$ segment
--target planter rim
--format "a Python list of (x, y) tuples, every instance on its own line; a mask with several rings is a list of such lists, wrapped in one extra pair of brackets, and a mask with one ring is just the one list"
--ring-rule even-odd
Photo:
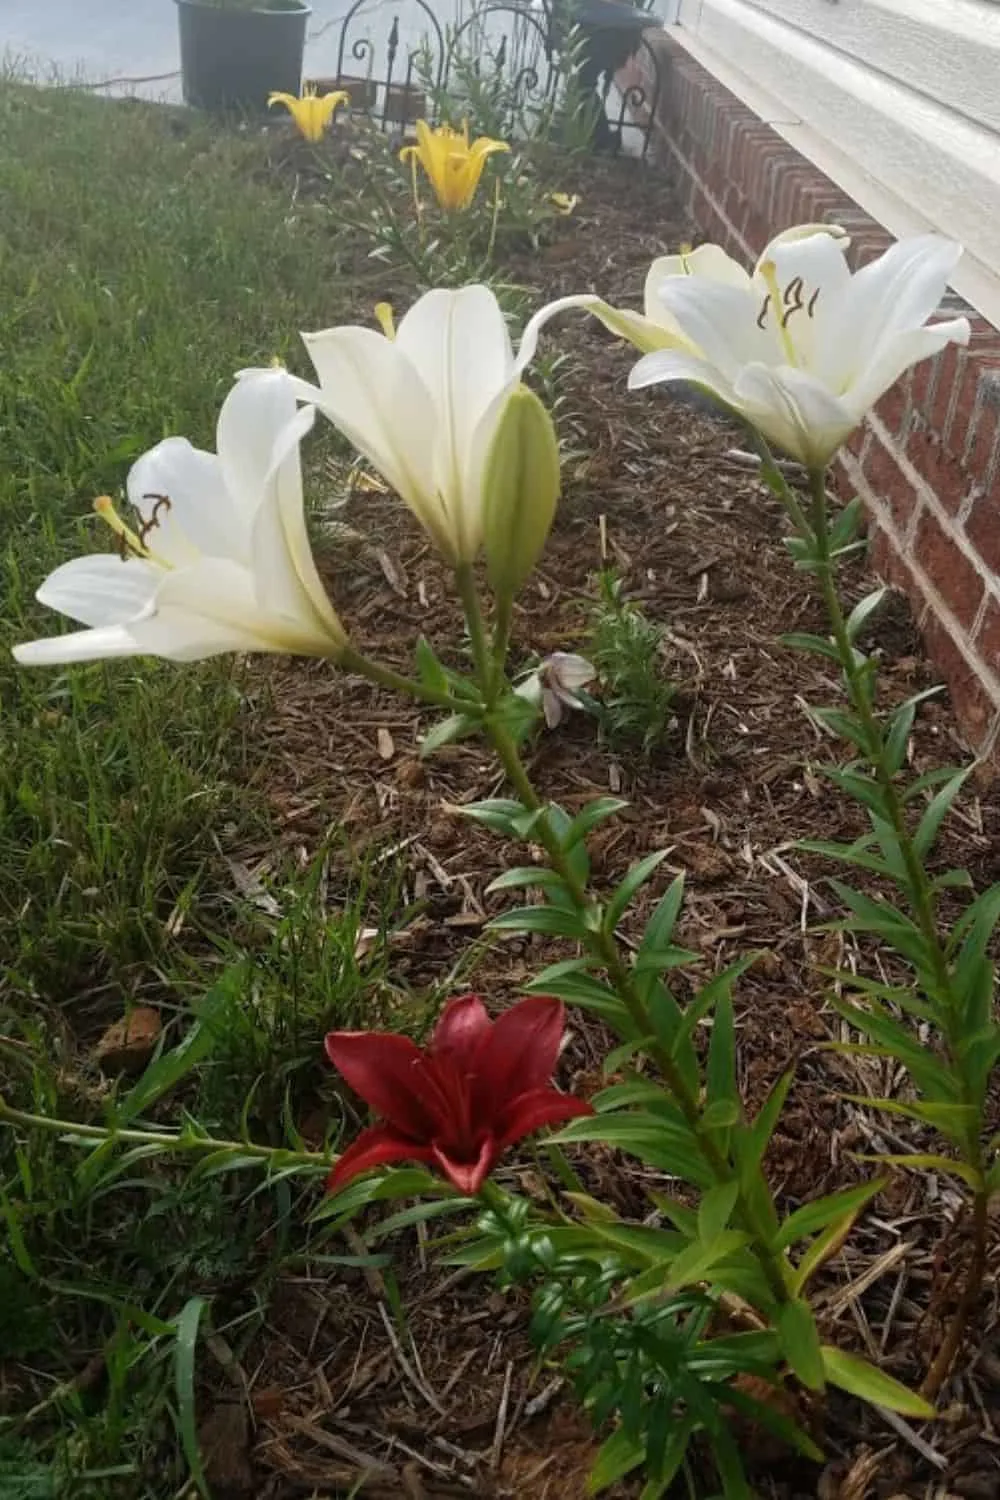
[(195, 9), (210, 10), (225, 14), (243, 15), (247, 14), (280, 16), (312, 14), (312, 6), (305, 0), (297, 0), (293, 6), (286, 5), (280, 8), (268, 4), (266, 0), (258, 0), (252, 5), (227, 6), (214, 3), (209, 0), (173, 0), (177, 6)]

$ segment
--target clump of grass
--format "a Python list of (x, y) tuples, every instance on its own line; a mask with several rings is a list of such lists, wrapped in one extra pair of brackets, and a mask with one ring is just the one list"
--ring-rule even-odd
[(626, 597), (623, 581), (613, 568), (603, 568), (598, 577), (598, 598), (590, 612), (588, 640), (583, 653), (596, 667), (603, 690), (599, 709), (601, 732), (608, 743), (618, 747), (638, 746), (647, 755), (662, 741), (672, 724), (676, 685), (663, 675), (663, 627), (650, 620), (636, 602)]

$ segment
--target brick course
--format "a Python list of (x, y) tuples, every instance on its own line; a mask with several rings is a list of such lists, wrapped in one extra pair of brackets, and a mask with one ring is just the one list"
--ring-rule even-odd
[[(871, 517), (871, 559), (885, 580), (907, 593), (929, 652), (948, 684), (959, 723), (976, 751), (1000, 759), (1000, 332), (949, 293), (947, 312), (967, 314), (974, 329), (968, 350), (951, 347), (912, 370), (881, 401), (838, 460), (837, 485), (845, 495), (862, 493)], [(663, 30), (645, 35), (660, 64), (661, 80), (652, 149), (673, 180), (699, 232), (750, 264), (773, 234), (797, 222), (840, 223), (853, 237), (849, 257), (855, 268), (878, 256), (892, 241), (892, 235), (722, 85)], [(626, 81), (650, 88), (650, 64), (641, 51)]]

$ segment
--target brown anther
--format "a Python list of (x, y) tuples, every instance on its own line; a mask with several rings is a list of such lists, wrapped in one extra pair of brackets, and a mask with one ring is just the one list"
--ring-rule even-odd
[(759, 329), (764, 330), (767, 316), (771, 300), (771, 296), (769, 292), (765, 298), (756, 322)]
[(141, 544), (145, 546), (149, 533), (157, 528), (160, 523), (160, 512), (165, 510), (168, 514), (171, 509), (171, 501), (167, 495), (149, 491), (142, 496), (143, 500), (152, 500), (154, 504), (148, 520), (143, 518), (140, 511), (138, 512), (140, 523), (138, 534)]
[(802, 310), (805, 305), (803, 298), (804, 284), (802, 277), (796, 277), (789, 283), (783, 295), (783, 301), (785, 308), (781, 321), (782, 328), (786, 328), (792, 314)]
[(815, 309), (820, 293), (820, 288), (817, 287), (809, 300), (807, 307), (807, 316), (811, 319), (813, 318)]

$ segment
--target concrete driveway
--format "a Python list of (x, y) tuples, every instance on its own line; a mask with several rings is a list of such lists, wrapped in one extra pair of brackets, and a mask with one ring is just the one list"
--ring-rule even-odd
[[(43, 81), (52, 77), (103, 85), (111, 92), (129, 92), (152, 98), (180, 100), (177, 24), (174, 0), (0, 0), (0, 54)], [(317, 76), (335, 72), (341, 23), (353, 0), (313, 0), (306, 68)], [(398, 14), (405, 29), (420, 13), (413, 0), (366, 0), (355, 21), (352, 36), (367, 35), (383, 47), (393, 16)], [(461, 11), (464, 0), (432, 0), (433, 11), (443, 25)]]

